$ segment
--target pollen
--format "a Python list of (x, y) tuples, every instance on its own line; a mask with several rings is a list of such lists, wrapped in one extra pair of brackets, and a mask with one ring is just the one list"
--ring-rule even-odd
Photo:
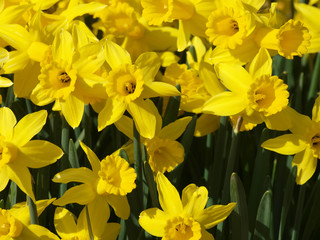
[(58, 77), (62, 83), (67, 83), (71, 81), (71, 79), (69, 75), (65, 72), (62, 72)]
[(127, 82), (126, 84), (125, 82), (125, 90), (126, 90), (128, 94), (130, 94), (134, 93), (136, 87), (135, 83), (131, 82)]

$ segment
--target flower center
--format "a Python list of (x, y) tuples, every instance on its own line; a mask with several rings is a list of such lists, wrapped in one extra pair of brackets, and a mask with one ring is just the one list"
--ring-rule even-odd
[(258, 79), (257, 79), (252, 83), (248, 92), (248, 96), (249, 106), (255, 110), (264, 114), (265, 116), (269, 116), (281, 111), (281, 110), (287, 106), (289, 94), (287, 90), (287, 85), (283, 83), (283, 81), (276, 76), (269, 76), (265, 75)]
[(63, 83), (69, 83), (71, 80), (70, 76), (65, 72), (62, 72), (58, 77), (59, 80)]
[(18, 237), (21, 233), (23, 226), (21, 223), (12, 216), (11, 215), (8, 211), (4, 209), (0, 209), (0, 238), (3, 239), (9, 239)]
[(170, 172), (179, 164), (184, 161), (184, 149), (182, 145), (178, 142), (170, 139), (163, 139), (155, 137), (151, 139), (146, 139), (145, 144), (148, 156), (149, 156), (149, 162), (151, 169), (155, 172), (160, 172), (164, 173), (166, 171)]
[(128, 103), (134, 100), (139, 97), (143, 89), (143, 78), (141, 70), (134, 65), (126, 65), (126, 64), (114, 69), (110, 72), (107, 80), (106, 89), (108, 96), (116, 100)]
[(0, 170), (3, 166), (3, 165), (7, 164), (10, 162), (15, 161), (13, 160), (17, 157), (18, 151), (16, 146), (9, 142), (5, 142), (5, 137), (0, 135)]
[(189, 218), (183, 217), (177, 216), (179, 217), (175, 217), (172, 219), (168, 220), (164, 230), (165, 231), (164, 236), (166, 239), (171, 240), (197, 240), (201, 238), (201, 229), (200, 224), (190, 217)]
[(135, 170), (129, 166), (125, 159), (124, 159), (119, 156), (114, 156), (110, 155), (101, 161), (101, 169), (98, 173), (99, 177), (100, 177), (97, 184), (97, 191), (99, 195), (110, 194), (121, 195), (123, 196), (132, 191), (136, 187), (135, 183), (136, 175)]
[(320, 156), (320, 133), (318, 133), (314, 135), (311, 139), (311, 146), (313, 150), (314, 156), (315, 157), (319, 158)]

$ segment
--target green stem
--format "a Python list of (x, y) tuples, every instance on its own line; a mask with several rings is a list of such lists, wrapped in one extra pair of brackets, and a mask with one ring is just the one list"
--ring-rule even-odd
[(30, 224), (39, 224), (39, 222), (37, 213), (37, 209), (36, 205), (28, 195), (27, 198), (27, 202), (29, 206), (30, 220)]

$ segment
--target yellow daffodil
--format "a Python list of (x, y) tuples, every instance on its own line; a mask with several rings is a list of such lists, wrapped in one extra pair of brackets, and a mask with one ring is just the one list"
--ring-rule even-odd
[(124, 219), (128, 219), (130, 212), (130, 207), (126, 195), (132, 191), (136, 186), (135, 182), (136, 176), (134, 169), (130, 167), (126, 160), (118, 156), (109, 155), (100, 162), (94, 152), (84, 144), (81, 142), (81, 147), (85, 152), (91, 165), (92, 170), (84, 167), (64, 170), (54, 176), (53, 181), (59, 183), (78, 182), (83, 183), (67, 190), (63, 196), (54, 202), (55, 205), (62, 206), (70, 203), (87, 204), (93, 203), (94, 204), (100, 204), (102, 200), (107, 205), (109, 203), (115, 211), (116, 215)]
[(151, 208), (141, 212), (139, 218), (139, 223), (142, 227), (144, 229), (152, 235), (168, 240), (193, 240), (198, 239), (205, 240), (214, 239), (212, 235), (206, 230), (213, 227), (224, 220), (229, 216), (236, 204), (231, 202), (227, 205), (215, 205), (205, 208), (208, 198), (208, 191), (204, 186), (198, 187), (194, 184), (189, 185), (183, 189), (181, 200), (178, 192), (175, 188), (163, 174), (159, 172), (156, 178), (160, 204), (163, 210), (156, 208)]
[[(170, 172), (179, 164), (184, 161), (184, 148), (179, 142), (175, 140), (181, 136), (188, 124), (191, 120), (191, 117), (185, 117), (177, 120), (173, 122), (162, 128), (162, 119), (156, 107), (151, 100), (147, 100), (146, 102), (151, 110), (156, 120), (156, 130), (154, 136), (141, 140), (145, 145), (148, 156), (148, 161), (153, 172), (156, 173), (159, 171), (163, 173), (167, 171)], [(124, 115), (120, 120), (118, 120), (115, 124), (118, 129), (125, 134), (131, 139), (133, 139), (133, 123), (132, 119)]]
[(319, 52), (320, 50), (320, 31), (319, 22), (318, 22), (316, 17), (314, 16), (319, 16), (320, 12), (320, 9), (311, 5), (309, 5), (301, 3), (295, 3), (294, 7), (297, 11), (297, 13), (295, 16), (295, 18), (304, 22), (310, 31), (311, 38), (310, 41), (310, 45), (308, 48), (308, 52), (312, 53)]
[[(12, 208), (8, 210), (0, 208), (0, 225), (1, 223), (0, 239), (15, 240), (13, 239), (34, 240), (44, 240), (42, 239), (51, 240), (59, 240), (58, 236), (57, 236), (44, 227), (34, 224), (30, 224), (30, 220), (29, 207), (25, 202), (21, 203), (15, 204)], [(53, 199), (49, 200), (41, 200), (36, 202), (37, 214), (40, 215), (47, 206), (55, 200)]]
[(205, 25), (208, 16), (212, 10), (214, 5), (214, 1), (210, 0), (172, 0), (170, 1), (166, 0), (162, 1), (142, 0), (141, 4), (143, 8), (142, 16), (145, 17), (150, 25), (156, 25), (160, 26), (164, 22), (170, 22), (174, 20), (179, 20), (179, 33), (177, 43), (178, 51), (183, 51), (187, 46), (191, 34), (201, 37), (205, 37)]
[(154, 135), (155, 129), (155, 118), (151, 113), (149, 106), (145, 103), (144, 98), (160, 96), (169, 96), (180, 95), (180, 92), (173, 86), (166, 83), (154, 81), (154, 78), (157, 73), (160, 66), (160, 60), (156, 53), (152, 53), (150, 52), (140, 55), (133, 65), (129, 53), (118, 45), (106, 39), (105, 46), (105, 54), (106, 60), (112, 70), (108, 74), (105, 85), (105, 87), (108, 98), (103, 109), (99, 112), (98, 119), (98, 129), (99, 131), (120, 119), (124, 112), (128, 110), (135, 122), (137, 129), (142, 136), (148, 138)]
[(55, 145), (47, 141), (39, 140), (31, 140), (42, 128), (46, 122), (47, 112), (43, 110), (27, 115), (24, 117), (17, 123), (15, 116), (9, 108), (0, 108), (0, 174), (1, 178), (0, 185), (0, 192), (4, 189), (8, 183), (9, 179), (15, 182), (19, 187), (23, 191), (35, 201), (34, 194), (32, 190), (31, 175), (28, 168), (41, 168), (57, 161), (63, 154), (62, 150)]
[(316, 170), (317, 162), (320, 157), (320, 110), (320, 96), (316, 100), (312, 110), (312, 120), (307, 116), (298, 113), (293, 109), (290, 111), (292, 120), (292, 126), (289, 130), (292, 132), (266, 141), (262, 145), (263, 148), (282, 154), (286, 155), (290, 155), (295, 154), (295, 155), (292, 161), (292, 166), (297, 166), (297, 170), (296, 183), (301, 185), (307, 182), (312, 176)]
[[(75, 49), (72, 35), (66, 31), (61, 31), (55, 38), (52, 47), (47, 46), (43, 46), (43, 53), (45, 56), (40, 64), (41, 68), (41, 72), (39, 76), (39, 82), (32, 91), (30, 98), (36, 105), (43, 106), (55, 101), (54, 110), (60, 110), (71, 127), (75, 128), (78, 127), (82, 119), (84, 108), (84, 104), (92, 101), (96, 98), (105, 98), (106, 94), (102, 89), (102, 84), (103, 78), (95, 74), (104, 63), (104, 59), (101, 45), (97, 43), (88, 44), (79, 49)], [(84, 44), (77, 42), (80, 46)]]
[(171, 27), (152, 27), (148, 26), (145, 19), (141, 17), (137, 9), (125, 2), (117, 2), (96, 13), (94, 16), (99, 17), (99, 21), (94, 24), (93, 27), (103, 31), (108, 38), (111, 36), (115, 38), (117, 43), (118, 43), (130, 53), (132, 60), (136, 60), (138, 56), (144, 52), (153, 51), (159, 52), (166, 51), (176, 51), (176, 45), (178, 30)]
[[(55, 211), (54, 220), (55, 228), (59, 236), (63, 239), (68, 240), (77, 239), (81, 240), (90, 239), (89, 231), (88, 227), (87, 216), (85, 206), (78, 217), (77, 223), (75, 220), (75, 216), (71, 212), (64, 208), (57, 207)], [(110, 215), (109, 207), (102, 200), (95, 205), (89, 203), (88, 208), (90, 223), (92, 234), (95, 240), (115, 240), (120, 232), (120, 223), (107, 223)]]
[[(8, 61), (9, 57), (9, 53), (5, 48), (1, 48), (0, 46), (0, 74), (4, 73), (3, 69), (3, 65)], [(5, 77), (1, 76), (0, 77), (0, 87), (9, 87), (13, 84), (12, 81)]]
[[(255, 13), (255, 8), (247, 8), (242, 1), (237, 0), (235, 1), (223, 0), (225, 1), (217, 1), (215, 9), (209, 16), (206, 26), (207, 27), (206, 34), (209, 38), (209, 40), (213, 45), (218, 46), (225, 48), (235, 49), (237, 46), (242, 45), (245, 40), (252, 34), (256, 26), (256, 19), (253, 14)], [(256, 3), (260, 5), (254, 7), (260, 8), (263, 1), (252, 1), (252, 3)]]
[(57, 14), (54, 14), (42, 13), (42, 16), (45, 27), (47, 31), (54, 34), (58, 32), (62, 29), (66, 30), (70, 28), (70, 25), (71, 27), (74, 20), (74, 19), (85, 14), (92, 14), (103, 9), (107, 5), (100, 3), (96, 2), (92, 2), (87, 4), (82, 4), (78, 2), (80, 1), (75, 1), (71, 0), (73, 1), (69, 1), (69, 3), (65, 8), (61, 8), (62, 11)]
[(289, 92), (287, 90), (287, 85), (280, 79), (276, 76), (271, 76), (272, 70), (272, 61), (269, 54), (266, 49), (261, 49), (250, 65), (248, 73), (241, 65), (235, 64), (228, 64), (224, 63), (218, 64), (216, 69), (221, 80), (228, 90), (214, 96), (204, 104), (203, 112), (223, 116), (241, 115), (246, 122), (257, 124), (265, 122), (267, 127), (271, 129), (282, 130), (287, 130), (290, 126), (290, 118), (286, 111), (288, 103)]

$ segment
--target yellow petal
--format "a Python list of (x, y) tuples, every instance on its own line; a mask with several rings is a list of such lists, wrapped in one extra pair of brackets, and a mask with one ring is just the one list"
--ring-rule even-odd
[(32, 42), (32, 43), (27, 50), (28, 55), (30, 58), (31, 59), (35, 61), (40, 62), (45, 59), (46, 54), (49, 48), (50, 47), (46, 44), (41, 42)]
[(19, 50), (25, 51), (32, 40), (32, 38), (29, 32), (23, 27), (17, 24), (1, 24), (0, 31), (0, 36), (3, 40), (16, 49)]
[(200, 78), (203, 82), (207, 91), (213, 96), (222, 92), (225, 91), (225, 87), (221, 84), (217, 77), (213, 66), (203, 61), (200, 63), (199, 76)]
[(185, 25), (182, 20), (179, 20), (179, 27), (177, 43), (178, 51), (180, 52), (184, 50), (188, 45), (190, 37), (190, 30)]
[(91, 166), (94, 173), (97, 174), (101, 167), (100, 162), (100, 161), (94, 152), (87, 146), (82, 142), (80, 140), (80, 144), (83, 150), (86, 154)]
[(118, 130), (125, 134), (128, 138), (133, 139), (133, 120), (127, 116), (123, 115), (116, 123), (115, 121), (115, 126), (116, 126)]
[(125, 220), (129, 218), (130, 212), (130, 207), (126, 196), (116, 195), (110, 194), (106, 196), (107, 202), (111, 205), (114, 210), (116, 215), (121, 218)]
[(121, 225), (117, 223), (107, 223), (104, 227), (104, 231), (100, 239), (111, 240), (115, 240), (119, 234), (121, 229)]
[(8, 167), (4, 166), (0, 169), (0, 177), (1, 175), (0, 182), (0, 191), (5, 190), (3, 189), (7, 186), (9, 179), (9, 178), (7, 174), (7, 168)]
[(295, 134), (302, 136), (305, 136), (306, 134), (306, 129), (309, 129), (314, 123), (308, 116), (298, 113), (297, 111), (292, 108), (288, 106), (287, 105), (286, 110), (291, 119), (292, 127), (291, 125), (290, 131)]
[(230, 203), (227, 205), (214, 205), (207, 208), (201, 211), (198, 215), (194, 217), (202, 226), (207, 229), (211, 228), (215, 226), (219, 223), (225, 220), (230, 214), (234, 208), (236, 204), (237, 203)]
[(320, 122), (320, 97), (319, 95), (315, 101), (312, 111), (312, 120), (316, 122)]
[(17, 239), (25, 239), (30, 240), (28, 239), (54, 240), (59, 240), (59, 237), (54, 234), (44, 227), (40, 226), (41, 225), (32, 224), (27, 227), (23, 228), (23, 230), (21, 234)]
[(13, 131), (13, 129), (16, 123), (16, 119), (14, 114), (11, 110), (11, 109), (6, 107), (2, 107), (1, 109), (0, 107), (0, 129), (1, 135), (5, 137), (7, 139), (11, 139)]
[(101, 11), (104, 7), (105, 9), (106, 5), (98, 2), (91, 2), (87, 4), (77, 4), (73, 6), (69, 6), (67, 10), (64, 11), (61, 15), (65, 16), (68, 20), (69, 21), (79, 16), (86, 14), (92, 14), (98, 11)]
[(77, 182), (91, 184), (95, 184), (96, 177), (91, 170), (85, 167), (81, 167), (79, 168), (72, 168), (64, 170), (63, 171), (56, 174), (52, 180), (53, 182), (60, 183), (64, 183)]
[(305, 150), (295, 155), (292, 162), (292, 166), (297, 166), (297, 170), (296, 183), (300, 185), (301, 185), (307, 182), (313, 175), (316, 169), (317, 163), (317, 158), (313, 156), (313, 152), (311, 148), (307, 147)]
[(47, 111), (45, 110), (40, 110), (40, 111), (29, 114), (22, 118), (17, 124), (14, 128), (13, 138), (12, 142), (16, 145), (18, 146), (22, 146), (32, 139), (37, 133), (39, 133), (42, 128), (46, 122), (47, 115)]
[(298, 153), (304, 150), (307, 146), (306, 142), (305, 142), (295, 134), (284, 134), (284, 135), (274, 138), (268, 140), (262, 143), (262, 147), (269, 150), (274, 151), (278, 153), (286, 155), (290, 155)]
[(142, 71), (143, 77), (143, 79), (145, 83), (149, 83), (153, 81), (155, 79), (154, 78), (159, 70), (161, 62), (160, 63), (160, 59), (158, 56), (155, 52), (145, 52), (140, 55), (135, 62), (135, 65), (139, 67)]
[(207, 101), (204, 105), (202, 111), (205, 113), (212, 114), (220, 116), (230, 116), (235, 115), (239, 113), (244, 110), (247, 104), (245, 98), (244, 100), (244, 96), (239, 94), (235, 94), (231, 92), (224, 92), (217, 95), (216, 95)]
[(98, 131), (100, 131), (103, 129), (107, 126), (112, 124), (121, 118), (127, 107), (126, 103), (113, 100), (112, 100), (109, 98), (108, 98), (104, 107), (98, 116)]
[(213, 132), (219, 128), (220, 124), (220, 117), (210, 114), (202, 114), (201, 116), (197, 118), (194, 134), (195, 137), (201, 137)]
[(269, 116), (264, 119), (265, 125), (266, 123), (267, 128), (280, 131), (284, 131), (287, 130), (292, 127), (291, 119), (289, 115), (285, 109), (284, 110), (275, 114)]
[(258, 53), (255, 57), (250, 64), (249, 68), (249, 72), (253, 79), (257, 79), (263, 76), (263, 75), (267, 75), (271, 76), (272, 72), (272, 60), (268, 52), (265, 48), (260, 48), (259, 52)]
[(159, 197), (159, 201), (161, 206), (165, 213), (175, 215), (180, 215), (183, 210), (183, 208), (178, 191), (176, 189), (165, 176), (163, 173), (159, 172), (157, 173), (156, 180)]
[(22, 160), (20, 161), (24, 161), (26, 166), (32, 168), (41, 168), (45, 166), (49, 165), (57, 161), (57, 159), (61, 158), (63, 154), (63, 151), (57, 146), (47, 141), (39, 140), (32, 140), (25, 144), (23, 147), (19, 148), (19, 153), (17, 158)]
[(79, 126), (83, 116), (84, 108), (84, 103), (74, 95), (70, 94), (66, 100), (64, 101), (60, 101), (61, 110), (66, 120), (70, 126), (74, 129)]
[(67, 190), (62, 197), (56, 200), (53, 204), (59, 206), (63, 206), (72, 203), (77, 203), (81, 205), (83, 205), (87, 204), (95, 199), (96, 195), (92, 186), (92, 185), (85, 184), (81, 184), (73, 187)]
[(120, 65), (125, 64), (130, 64), (132, 63), (130, 55), (127, 51), (115, 43), (109, 40), (106, 40), (105, 43), (104, 48), (105, 46), (105, 56), (106, 60), (112, 69), (113, 69)]
[(92, 227), (92, 231), (95, 237), (96, 236), (100, 236), (103, 234), (106, 224), (109, 219), (110, 213), (110, 209), (108, 204), (105, 198), (98, 196), (95, 200), (87, 205), (88, 210), (90, 219), (90, 222)]
[(138, 99), (128, 104), (128, 110), (132, 117), (133, 117), (135, 125), (140, 135), (146, 138), (153, 138), (155, 134), (156, 126), (156, 119), (154, 115), (152, 114), (152, 110), (149, 109), (149, 105), (142, 99)]
[(14, 161), (16, 162), (14, 162), (7, 164), (7, 172), (9, 179), (10, 179), (17, 184), (20, 189), (29, 196), (31, 197), (34, 202), (35, 202), (35, 199), (32, 187), (31, 179), (31, 175), (27, 167), (25, 166), (20, 162)]
[(149, 98), (161, 96), (178, 96), (181, 94), (177, 89), (176, 87), (170, 84), (162, 82), (152, 82), (148, 84), (146, 84), (144, 85), (144, 89), (142, 93), (141, 92), (141, 97), (145, 98)]
[(0, 87), (9, 87), (14, 83), (12, 81), (4, 77), (1, 77), (0, 75)]
[[(48, 89), (44, 89), (42, 85), (41, 84), (37, 84), (33, 90), (32, 90), (30, 98), (33, 103), (39, 106), (43, 106), (48, 104), (54, 101), (54, 97), (50, 97), (50, 90)], [(20, 94), (24, 95), (27, 94), (23, 91), (19, 91), (22, 89), (17, 89), (19, 95)], [(24, 86), (22, 84), (21, 88)], [(55, 105), (57, 103), (56, 101)]]
[(229, 63), (228, 64), (222, 63), (217, 65), (216, 66), (216, 71), (223, 85), (228, 89), (233, 92), (236, 92), (240, 94), (244, 94), (246, 92), (252, 81), (252, 79), (250, 75), (241, 65)]
[(141, 227), (149, 233), (154, 236), (161, 237), (164, 235), (164, 229), (167, 223), (168, 218), (169, 220), (169, 215), (157, 208), (151, 208), (141, 212), (139, 218), (139, 223)]
[(77, 231), (77, 226), (75, 220), (75, 216), (68, 210), (64, 208), (58, 207), (57, 207), (55, 211), (54, 218), (54, 222), (55, 228), (57, 232), (61, 238), (66, 239), (71, 238)]
[(167, 139), (175, 140), (181, 136), (185, 130), (187, 126), (192, 119), (192, 117), (183, 117), (185, 118), (181, 118), (167, 125), (163, 128), (162, 128), (158, 134), (158, 137), (162, 138)]
[(208, 191), (204, 186), (198, 187), (194, 184), (190, 184), (182, 190), (182, 202), (184, 210), (184, 213), (188, 214), (190, 216), (194, 216), (198, 213), (202, 211), (205, 207), (208, 200)]

